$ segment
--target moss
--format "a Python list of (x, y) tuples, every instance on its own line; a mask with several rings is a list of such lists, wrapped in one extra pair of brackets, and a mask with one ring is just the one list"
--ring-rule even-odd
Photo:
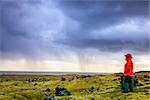
[[(48, 88), (50, 88), (51, 95), (52, 95), (59, 99), (60, 100), (83, 100), (87, 99), (91, 100), (93, 98), (96, 100), (125, 100), (123, 99), (130, 100), (149, 100), (150, 96), (149, 91), (149, 84), (146, 84), (146, 80), (145, 82), (143, 78), (138, 81), (145, 85), (143, 86), (139, 86), (135, 87), (134, 92), (124, 93), (123, 94), (120, 88), (120, 84), (118, 80), (114, 80), (118, 78), (116, 77), (118, 76), (112, 75), (103, 76), (97, 75), (90, 77), (83, 78), (79, 75), (72, 74), (74, 75), (64, 75), (62, 76), (66, 79), (65, 81), (61, 81), (61, 79), (62, 75), (38, 75), (17, 75), (11, 76), (6, 75), (0, 76), (0, 80), (8, 80), (10, 81), (6, 81), (0, 82), (0, 100), (11, 100), (11, 99), (15, 100), (19, 100), (21, 99), (26, 100), (30, 99), (35, 100), (40, 100), (44, 99), (44, 94), (46, 94), (50, 92), (48, 91), (44, 91)], [(55, 87), (56, 89), (57, 85), (62, 85), (70, 91), (72, 95), (70, 96), (66, 96), (58, 97), (60, 96), (55, 96)], [(29, 78), (41, 78), (40, 81), (32, 82), (30, 82), (24, 81)], [(89, 92), (89, 89), (92, 85), (94, 88), (93, 92)], [(49, 81), (42, 80), (42, 79), (48, 79)], [(76, 76), (78, 76), (78, 78), (73, 78)]]

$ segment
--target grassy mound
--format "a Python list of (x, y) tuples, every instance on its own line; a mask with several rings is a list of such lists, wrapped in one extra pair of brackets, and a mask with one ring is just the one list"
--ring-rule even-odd
[[(95, 100), (126, 100), (149, 100), (150, 98), (150, 93), (149, 88), (150, 82), (148, 78), (141, 78), (140, 77), (139, 82), (144, 85), (138, 86), (134, 88), (134, 92), (124, 93), (122, 93), (120, 83), (118, 79), (120, 77), (114, 74), (110, 75), (97, 75), (89, 76), (77, 75), (73, 74), (73, 75), (25, 75), (1, 75), (0, 78), (0, 100), (44, 100), (44, 96), (45, 94), (49, 94), (50, 96), (54, 96), (56, 100), (86, 100), (86, 99), (90, 100), (94, 99)], [(65, 87), (71, 94), (71, 96), (56, 96), (55, 94), (55, 90), (58, 85)]]

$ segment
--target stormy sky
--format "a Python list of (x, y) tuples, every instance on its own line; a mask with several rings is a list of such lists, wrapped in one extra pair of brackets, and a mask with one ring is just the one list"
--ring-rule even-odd
[(124, 60), (124, 56), (127, 52), (133, 54), (133, 60), (136, 67), (135, 70), (150, 70), (148, 67), (150, 66), (149, 62), (148, 62), (150, 58), (149, 53), (149, 40), (150, 36), (149, 29), (150, 24), (149, 17), (149, 1), (147, 0), (81, 0), (0, 0), (0, 70), (22, 70), (24, 71), (28, 70), (34, 71), (68, 71), (103, 72), (114, 72), (123, 71)]

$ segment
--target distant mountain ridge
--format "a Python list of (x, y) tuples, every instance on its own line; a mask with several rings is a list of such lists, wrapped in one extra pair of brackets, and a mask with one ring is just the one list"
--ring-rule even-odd
[(137, 73), (150, 73), (150, 71), (137, 71), (139, 72), (134, 72)]
[(15, 75), (24, 74), (37, 75), (61, 75), (70, 74), (74, 74), (87, 75), (96, 75), (97, 74), (104, 75), (113, 74), (111, 73), (96, 72), (49, 72), (35, 71), (0, 71), (0, 75)]

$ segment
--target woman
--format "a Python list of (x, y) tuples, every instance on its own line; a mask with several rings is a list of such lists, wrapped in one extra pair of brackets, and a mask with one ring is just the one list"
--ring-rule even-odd
[(128, 93), (129, 91), (133, 92), (134, 85), (133, 76), (134, 76), (133, 72), (133, 68), (132, 55), (131, 54), (127, 54), (125, 55), (126, 59), (125, 60), (127, 61), (124, 67), (124, 80), (123, 89), (124, 91), (122, 92)]

